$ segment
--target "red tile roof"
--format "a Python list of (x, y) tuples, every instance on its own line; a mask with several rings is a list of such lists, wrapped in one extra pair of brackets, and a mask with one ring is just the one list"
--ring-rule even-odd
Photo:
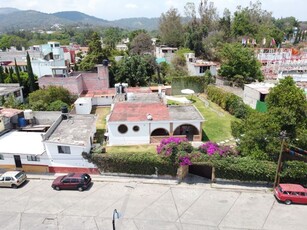
[(0, 108), (0, 115), (4, 115), (2, 116), (7, 117), (9, 118), (14, 116), (24, 111), (16, 109), (8, 108)]
[(114, 106), (113, 110), (109, 119), (109, 122), (123, 122), (127, 121), (132, 122), (143, 121), (147, 121), (147, 116), (149, 113), (152, 117), (152, 120), (155, 121), (170, 120), (169, 110), (168, 109), (164, 104), (158, 103), (152, 103), (148, 104), (142, 103), (135, 103), (121, 102), (123, 103), (118, 103)]

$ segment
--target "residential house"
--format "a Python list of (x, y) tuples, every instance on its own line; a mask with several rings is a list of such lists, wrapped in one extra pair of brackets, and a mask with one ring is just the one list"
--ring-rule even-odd
[(23, 90), (22, 92), (23, 87), (22, 87), (17, 83), (8, 83), (6, 84), (0, 84), (0, 105), (2, 104), (3, 100), (4, 100), (10, 96), (10, 95), (14, 96), (14, 97), (18, 102), (23, 103), (24, 101), (23, 94)]
[(171, 106), (165, 105), (160, 95), (156, 93), (131, 93), (127, 95), (127, 100), (115, 103), (112, 107), (112, 111), (108, 117), (107, 124), (107, 130), (108, 144), (112, 146), (117, 145), (127, 145), (144, 144), (159, 143), (164, 138), (172, 136), (181, 137), (185, 137), (192, 141), (201, 141), (202, 137), (202, 125), (204, 119), (197, 109), (193, 105)]
[[(0, 169), (11, 170), (19, 169), (29, 172), (77, 172), (85, 172), (98, 173), (97, 168), (82, 157), (82, 152), (90, 152), (96, 128), (96, 115), (73, 115), (66, 112), (48, 112), (16, 111), (12, 111), (9, 109), (2, 109), (7, 111), (2, 113), (8, 118), (10, 115), (11, 126), (6, 126), (0, 133)], [(2, 122), (0, 122), (0, 127), (3, 129)]]
[(258, 108), (261, 111), (266, 111), (265, 99), (266, 97), (269, 93), (270, 89), (274, 87), (275, 85), (272, 83), (252, 83), (250, 84), (245, 84), (244, 87), (244, 92), (243, 99), (244, 103), (250, 106), (251, 108), (256, 109)]
[(195, 54), (193, 53), (185, 53), (186, 62), (188, 70), (189, 75), (192, 76), (203, 76), (207, 70), (209, 70), (212, 76), (217, 76), (217, 68), (218, 64), (214, 62), (210, 61), (206, 61), (199, 59), (195, 58)]

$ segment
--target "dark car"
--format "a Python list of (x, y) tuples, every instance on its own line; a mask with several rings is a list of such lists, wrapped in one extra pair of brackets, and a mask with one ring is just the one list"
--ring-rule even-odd
[(56, 190), (67, 189), (76, 189), (80, 191), (82, 191), (88, 188), (91, 183), (91, 176), (85, 173), (71, 173), (64, 176), (60, 176), (56, 178), (53, 182), (51, 187)]

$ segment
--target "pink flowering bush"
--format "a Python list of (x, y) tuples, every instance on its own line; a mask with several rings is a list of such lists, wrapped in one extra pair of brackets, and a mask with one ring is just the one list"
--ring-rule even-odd
[(237, 155), (235, 151), (229, 146), (219, 146), (218, 144), (209, 141), (203, 144), (199, 147), (199, 150), (200, 152), (208, 155), (211, 156), (215, 154), (217, 154), (221, 156), (236, 155)]
[(163, 139), (157, 147), (157, 153), (163, 157), (168, 157), (173, 163), (181, 165), (190, 165), (192, 164), (191, 160), (191, 156), (188, 155), (193, 151), (193, 148), (186, 138), (170, 137), (169, 138)]

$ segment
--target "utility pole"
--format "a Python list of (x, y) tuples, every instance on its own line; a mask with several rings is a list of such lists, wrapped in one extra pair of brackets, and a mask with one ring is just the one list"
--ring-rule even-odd
[(281, 131), (281, 133), (280, 133), (282, 141), (281, 142), (281, 147), (278, 160), (276, 172), (275, 177), (274, 184), (274, 188), (278, 185), (280, 180), (280, 176), (282, 156), (284, 145), (286, 137), (286, 131)]

